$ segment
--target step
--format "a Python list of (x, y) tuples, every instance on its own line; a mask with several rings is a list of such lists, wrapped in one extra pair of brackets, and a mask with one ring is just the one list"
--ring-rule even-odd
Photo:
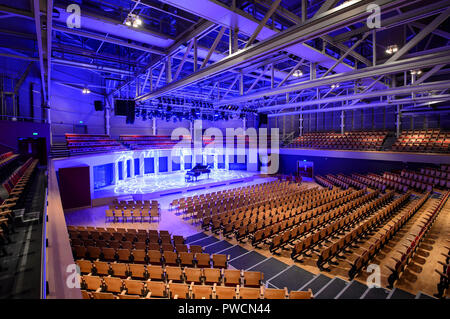
[(319, 274), (302, 287), (301, 288), (300, 290), (302, 291), (306, 291), (310, 289), (312, 290), (313, 294), (314, 294), (320, 291), (322, 287), (324, 287), (330, 280), (331, 282), (331, 278), (321, 274)]
[(321, 290), (317, 292), (314, 296), (315, 299), (333, 299), (349, 284), (348, 282), (337, 277), (335, 277), (324, 286)]
[(388, 296), (390, 292), (388, 289), (382, 288), (367, 288), (367, 289), (364, 293), (360, 298), (361, 299), (386, 299)]
[(426, 294), (422, 292), (419, 292), (415, 297), (414, 299), (438, 299), (434, 297)]
[(359, 299), (364, 293), (367, 289), (368, 287), (365, 285), (357, 281), (353, 280), (334, 298), (337, 299)]
[(395, 288), (394, 288), (389, 295), (387, 299), (414, 299), (415, 297), (414, 295), (408, 292), (401, 289)]

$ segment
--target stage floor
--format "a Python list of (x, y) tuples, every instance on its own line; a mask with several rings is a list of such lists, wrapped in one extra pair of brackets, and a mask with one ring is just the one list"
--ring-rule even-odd
[(198, 186), (207, 186), (214, 187), (224, 183), (248, 181), (259, 176), (260, 172), (253, 172), (233, 170), (213, 170), (208, 179), (206, 174), (199, 177), (198, 181), (190, 182), (185, 182), (185, 172), (175, 172), (167, 174), (162, 174), (135, 178), (125, 181), (121, 181), (119, 185), (115, 185), (107, 187), (94, 191), (93, 199), (127, 195), (144, 194), (164, 195), (170, 192), (180, 192), (192, 189), (198, 188)]

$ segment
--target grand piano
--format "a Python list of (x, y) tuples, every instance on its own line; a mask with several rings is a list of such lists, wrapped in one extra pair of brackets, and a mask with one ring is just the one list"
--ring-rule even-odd
[(194, 180), (197, 181), (199, 176), (200, 176), (203, 174), (208, 174), (208, 178), (211, 171), (208, 165), (197, 164), (196, 166), (187, 172), (185, 178), (186, 182), (193, 182)]

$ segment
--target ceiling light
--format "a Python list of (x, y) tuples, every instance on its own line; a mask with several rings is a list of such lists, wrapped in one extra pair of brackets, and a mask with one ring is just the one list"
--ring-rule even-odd
[(341, 87), (340, 86), (340, 84), (335, 84), (331, 85), (332, 90), (333, 89)]
[(301, 70), (297, 70), (293, 72), (293, 76), (295, 77), (299, 77), (303, 76), (303, 72)]
[(398, 46), (396, 45), (389, 45), (386, 50), (386, 53), (391, 55), (392, 54), (396, 53), (398, 50)]
[(139, 26), (143, 25), (142, 24), (142, 21), (139, 16), (136, 16), (134, 22), (135, 23)]

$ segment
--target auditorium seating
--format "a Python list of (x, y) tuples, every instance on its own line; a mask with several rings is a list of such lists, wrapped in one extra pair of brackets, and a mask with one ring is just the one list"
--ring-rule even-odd
[(333, 187), (333, 183), (330, 182), (330, 181), (323, 177), (319, 175), (315, 175), (317, 176), (314, 176), (315, 181), (320, 185), (324, 187), (326, 187), (331, 190)]
[(37, 164), (38, 166), (38, 160), (34, 160), (30, 157), (24, 164), (17, 168), (5, 182), (3, 186), (7, 192), (8, 196), (5, 200), (3, 200), (0, 206), (0, 249), (3, 255), (7, 255), (6, 246), (11, 242), (10, 235), (14, 230), (14, 210), (23, 208), (30, 190), (31, 184), (35, 175)]
[(401, 277), (408, 264), (410, 263), (417, 250), (419, 246), (426, 236), (431, 227), (439, 214), (446, 203), (450, 194), (450, 191), (445, 192), (447, 193), (442, 194), (441, 198), (437, 206), (433, 208), (429, 214), (424, 214), (424, 217), (421, 221), (420, 225), (416, 228), (416, 232), (411, 233), (414, 237), (404, 251), (400, 252), (400, 257), (394, 260), (397, 262), (395, 263), (394, 267), (385, 266), (391, 271), (391, 273), (388, 278), (389, 288), (392, 288), (397, 280)]
[(207, 285), (192, 283), (177, 283), (170, 281), (167, 283), (148, 280), (144, 281), (117, 278), (113, 277), (100, 277), (92, 275), (83, 275), (81, 278), (82, 293), (83, 299), (150, 299), (154, 298), (187, 299), (312, 299), (313, 295), (311, 290), (305, 291), (293, 291), (289, 292), (287, 288), (281, 289), (265, 288), (262, 286), (255, 288), (245, 287), (237, 285), (235, 286)]
[(105, 213), (105, 222), (134, 222), (138, 221), (142, 223), (146, 221), (151, 222), (154, 220), (160, 221), (160, 206), (157, 200), (148, 201), (150, 200), (138, 201), (122, 201), (114, 200)]
[(126, 149), (122, 144), (117, 141), (113, 139), (108, 135), (82, 134), (65, 134), (68, 149), (71, 155), (105, 152), (115, 151), (126, 150)]
[(288, 147), (293, 148), (305, 148), (324, 149), (347, 150), (371, 150), (373, 151), (380, 150), (383, 143), (387, 136), (387, 131), (359, 132), (353, 131), (355, 132), (345, 132), (344, 134), (332, 132), (307, 133), (296, 138)]
[[(129, 229), (109, 229), (90, 227), (68, 226), (69, 232), (74, 250), (74, 255), (81, 274), (81, 286), (83, 290), (83, 298), (93, 299), (98, 298), (93, 293), (103, 293), (100, 298), (124, 299), (151, 298), (228, 299), (237, 298), (245, 299), (250, 297), (272, 299), (288, 298), (297, 299), (311, 299), (313, 294), (309, 291), (302, 294), (295, 293), (289, 294), (286, 288), (280, 291), (270, 289), (266, 291), (263, 287), (263, 276), (262, 272), (227, 269), (227, 258), (223, 255), (218, 254), (208, 255), (212, 262), (213, 269), (209, 264), (205, 267), (195, 263), (171, 265), (167, 265), (163, 260), (159, 263), (139, 261), (131, 257), (137, 250), (132, 250), (126, 253), (124, 260), (120, 260), (120, 249), (116, 249), (116, 259), (108, 260), (104, 259), (102, 253), (103, 248), (95, 246), (74, 246), (74, 242), (84, 239), (83, 243), (91, 243), (99, 231), (122, 237), (132, 232), (136, 241), (138, 233), (144, 234), (145, 230), (133, 231)], [(158, 235), (160, 245), (167, 234), (165, 231), (149, 231), (146, 236), (149, 241), (152, 236)], [(253, 294), (251, 289), (257, 289), (259, 294)], [(174, 235), (172, 239), (181, 239)]]
[(441, 131), (440, 129), (429, 129), (427, 130), (413, 130), (403, 131), (397, 140), (392, 146), (392, 151), (407, 152), (416, 152), (439, 153), (450, 153), (450, 132)]

